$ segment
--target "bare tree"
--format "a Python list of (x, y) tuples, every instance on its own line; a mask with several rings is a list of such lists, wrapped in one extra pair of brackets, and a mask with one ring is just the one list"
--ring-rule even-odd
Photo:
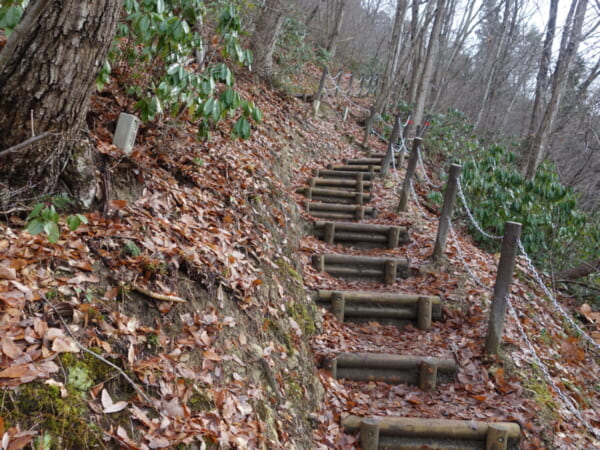
[[(339, 2), (336, 9), (335, 20), (332, 31), (329, 37), (327, 48), (327, 52), (331, 60), (335, 55), (337, 45), (337, 41), (340, 31), (343, 19), (344, 12), (346, 4), (346, 0), (339, 0)], [(318, 88), (314, 96), (313, 105), (315, 117), (318, 113), (321, 99), (328, 73), (328, 66), (326, 63), (323, 68), (322, 74)]]
[(423, 68), (423, 74), (420, 82), (414, 109), (413, 120), (407, 132), (409, 136), (413, 135), (417, 125), (422, 121), (425, 109), (425, 105), (431, 89), (431, 83), (434, 65), (434, 60), (437, 55), (439, 47), (439, 38), (444, 15), (445, 0), (437, 0), (432, 27)]
[(577, 52), (586, 11), (588, 0), (572, 0), (568, 16), (564, 26), (558, 58), (552, 78), (552, 88), (550, 101), (546, 107), (539, 127), (527, 151), (527, 164), (525, 168), (525, 176), (528, 180), (533, 178), (537, 168), (545, 155), (545, 151), (560, 105), (567, 81), (567, 75), (572, 61)]
[(407, 6), (406, 0), (397, 0), (395, 16), (388, 56), (383, 75), (381, 88), (372, 107), (371, 107), (369, 116), (366, 121), (365, 132), (362, 145), (366, 145), (370, 134), (373, 123), (377, 115), (381, 113), (387, 100), (388, 100), (393, 81), (393, 76), (396, 71), (401, 46), (400, 46), (405, 13)]

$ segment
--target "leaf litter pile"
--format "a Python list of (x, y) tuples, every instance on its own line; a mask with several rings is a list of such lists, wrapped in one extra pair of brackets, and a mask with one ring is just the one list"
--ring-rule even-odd
[[(504, 340), (505, 358), (487, 361), (481, 353), (490, 294), (467, 276), (456, 245), (448, 240), (448, 265), (435, 269), (428, 265), (437, 224), (435, 216), (413, 204), (409, 213), (399, 216), (392, 212), (397, 198), (394, 178), (375, 182), (373, 203), (382, 213), (374, 222), (409, 226), (411, 242), (400, 249), (360, 251), (328, 245), (309, 236), (302, 239), (293, 255), (286, 252), (295, 243), (285, 237), (301, 220), (293, 200), (303, 199), (292, 191), (304, 183), (313, 168), (360, 153), (354, 143), (361, 138), (360, 110), (342, 98), (336, 100), (337, 111), (351, 107), (350, 119), (343, 123), (338, 114), (321, 121), (311, 118), (311, 107), (240, 78), (241, 90), (264, 111), (265, 120), (247, 141), (231, 141), (224, 131), (205, 144), (195, 141), (195, 127), (165, 122), (141, 127), (133, 154), (127, 156), (110, 144), (118, 112), (130, 106), (125, 98), (108, 91), (95, 95), (88, 119), (97, 148), (102, 155), (105, 184), (105, 210), (86, 214), (88, 223), (71, 232), (61, 223), (61, 239), (55, 244), (23, 231), (23, 220), (13, 215), (0, 228), (0, 276), (1, 340), (0, 383), (5, 391), (0, 426), (2, 448), (17, 449), (40, 442), (47, 430), (24, 418), (9, 420), (8, 409), (18, 410), (19, 399), (29, 386), (42, 385), (54, 389), (63, 401), (77, 393), (89, 417), (70, 418), (76, 422), (93, 422), (101, 426), (84, 439), (97, 447), (166, 448), (183, 444), (202, 449), (215, 443), (224, 448), (357, 448), (357, 437), (344, 434), (339, 425), (342, 414), (378, 415), (519, 421), (524, 434), (523, 447), (592, 448), (595, 442), (534, 367), (514, 321), (508, 317)], [(339, 324), (326, 312), (322, 327), (310, 341), (316, 363), (343, 350), (455, 357), (460, 367), (456, 382), (439, 386), (434, 393), (424, 393), (413, 387), (379, 383), (337, 382), (321, 371), (317, 374), (326, 392), (319, 406), (308, 375), (314, 372), (311, 360), (292, 363), (293, 352), (267, 332), (268, 325), (281, 320), (292, 330), (289, 348), (301, 349), (310, 334), (281, 305), (290, 298), (289, 285), (268, 271), (284, 264), (295, 267), (303, 263), (306, 288), (377, 290), (438, 295), (445, 299), (444, 320), (425, 333), (409, 326), (400, 329), (376, 324)], [(550, 308), (520, 262), (511, 293), (522, 325), (558, 387), (571, 397), (590, 425), (599, 427), (599, 365), (580, 340), (565, 334), (560, 317)], [(308, 261), (313, 252), (327, 252), (407, 256), (417, 271), (408, 279), (383, 288), (377, 283), (342, 281), (314, 271)], [(467, 238), (458, 237), (467, 264), (485, 286), (493, 286), (497, 257), (478, 250)], [(99, 377), (69, 365), (70, 355), (95, 361), (105, 369)], [(313, 405), (312, 434), (293, 407), (305, 400)], [(299, 402), (291, 403), (287, 397), (290, 379), (298, 379)], [(37, 410), (19, 412), (32, 418), (42, 412), (41, 400)], [(110, 366), (82, 350), (82, 346), (114, 365)], [(277, 413), (268, 420), (262, 410), (268, 407)], [(420, 197), (426, 195), (425, 187), (415, 186)], [(383, 151), (383, 143), (372, 141), (374, 147)], [(255, 328), (241, 327), (243, 321), (254, 324)], [(265, 377), (253, 376), (255, 366)]]

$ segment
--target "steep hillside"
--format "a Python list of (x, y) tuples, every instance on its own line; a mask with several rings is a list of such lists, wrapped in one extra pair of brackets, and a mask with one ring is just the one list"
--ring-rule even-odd
[[(414, 203), (407, 214), (394, 214), (400, 172), (374, 182), (372, 203), (381, 211), (377, 223), (409, 226), (412, 243), (390, 253), (410, 257), (414, 276), (382, 289), (444, 296), (444, 319), (427, 334), (411, 326), (399, 328), (375, 324), (343, 325), (314, 305), (310, 292), (317, 288), (375, 288), (368, 282), (341, 282), (310, 268), (309, 255), (316, 251), (342, 251), (308, 236), (310, 216), (297, 205), (305, 199), (295, 192), (316, 167), (364, 153), (358, 145), (364, 111), (359, 99), (337, 98), (320, 119), (313, 119), (311, 105), (267, 88), (243, 73), (238, 78), (242, 94), (254, 100), (264, 113), (264, 120), (247, 141), (229, 140), (227, 123), (206, 142), (198, 142), (193, 124), (166, 119), (141, 127), (133, 153), (127, 156), (110, 144), (118, 113), (133, 106), (114, 84), (95, 96), (88, 121), (101, 158), (104, 211), (86, 214), (88, 223), (70, 232), (61, 219), (61, 240), (51, 245), (43, 234), (32, 236), (23, 229), (23, 218), (8, 214), (0, 229), (1, 383), (6, 392), (1, 408), (0, 432), (5, 448), (74, 448), (352, 448), (359, 445), (355, 434), (344, 434), (339, 423), (342, 414), (401, 414), (420, 417), (473, 418), (517, 421), (523, 430), (522, 447), (592, 448), (595, 440), (567, 408), (532, 360), (519, 329), (523, 326), (560, 388), (570, 394), (588, 423), (598, 427), (598, 363), (579, 341), (564, 332), (560, 316), (549, 313), (539, 291), (521, 271), (513, 290), (520, 323), (509, 319), (502, 359), (486, 360), (481, 351), (490, 293), (470, 276), (465, 264), (483, 286), (493, 286), (497, 256), (485, 254), (463, 237), (448, 246), (448, 261), (438, 268), (428, 264), (437, 225), (436, 216)], [(461, 365), (456, 382), (441, 395), (376, 383), (339, 383), (317, 367), (322, 359), (342, 350), (428, 351), (430, 355), (451, 354)], [(386, 146), (373, 136), (371, 148), (382, 151)], [(421, 201), (427, 192), (424, 184), (416, 187)], [(348, 121), (342, 120), (344, 106), (350, 107)]]

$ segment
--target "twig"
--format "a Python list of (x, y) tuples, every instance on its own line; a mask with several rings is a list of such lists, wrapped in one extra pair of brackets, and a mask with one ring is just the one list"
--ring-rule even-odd
[(156, 293), (149, 290), (141, 285), (133, 284), (132, 287), (134, 290), (142, 294), (157, 300), (165, 301), (169, 301), (179, 303), (187, 303), (187, 300), (180, 297), (162, 294)]
[(15, 152), (32, 144), (47, 137), (56, 134), (48, 131), (36, 136), (35, 136), (24, 141), (7, 149), (0, 151), (0, 157), (6, 156), (4, 155)]
[(132, 379), (119, 367), (100, 355), (88, 349), (81, 344), (74, 335), (69, 327), (60, 314), (55, 306), (46, 297), (42, 292), (41, 296), (45, 303), (51, 307), (54, 311), (67, 332), (74, 341), (77, 346), (84, 352), (89, 354), (108, 365), (119, 372), (120, 375), (124, 377), (138, 394), (148, 403), (153, 404), (150, 398), (138, 384)]

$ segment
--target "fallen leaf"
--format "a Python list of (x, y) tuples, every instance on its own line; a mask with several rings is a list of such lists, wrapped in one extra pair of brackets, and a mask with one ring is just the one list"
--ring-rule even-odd
[(128, 403), (123, 401), (119, 401), (114, 403), (110, 395), (105, 388), (101, 393), (101, 401), (103, 408), (103, 412), (107, 414), (119, 412), (127, 407)]
[(4, 265), (0, 265), (0, 279), (14, 280), (17, 278), (16, 275), (16, 270), (13, 268), (8, 267)]

